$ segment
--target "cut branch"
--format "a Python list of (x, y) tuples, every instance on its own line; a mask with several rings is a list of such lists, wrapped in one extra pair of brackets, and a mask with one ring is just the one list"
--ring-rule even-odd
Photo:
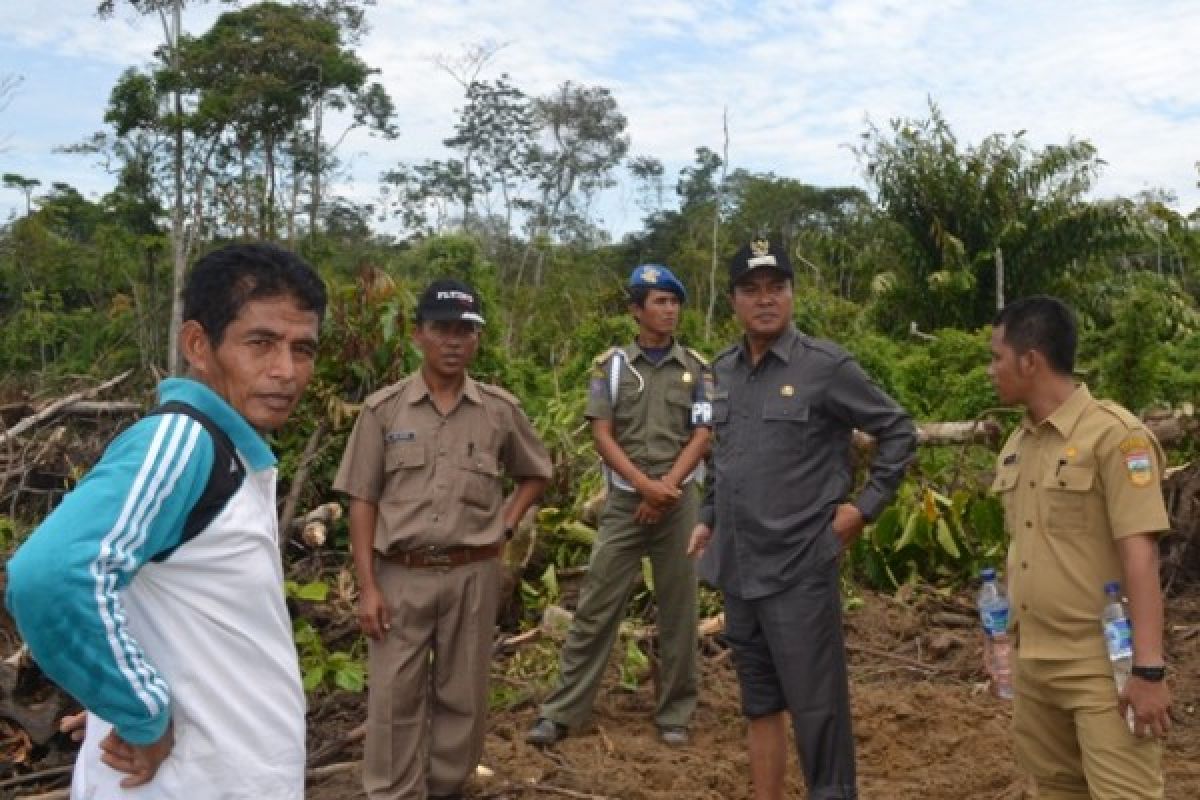
[(0, 444), (16, 437), (59, 413), (65, 408), (71, 406), (79, 401), (88, 400), (119, 384), (125, 380), (132, 374), (132, 369), (127, 371), (93, 388), (74, 393), (52, 403), (34, 415), (23, 420), (8, 430), (0, 435)]

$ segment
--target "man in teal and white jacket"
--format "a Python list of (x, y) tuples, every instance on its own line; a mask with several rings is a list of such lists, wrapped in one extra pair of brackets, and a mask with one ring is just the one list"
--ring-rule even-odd
[(262, 436), (286, 422), (312, 375), (326, 296), (321, 279), (296, 255), (269, 245), (234, 245), (200, 258), (187, 280), (180, 345), (189, 373), (159, 385), (160, 407), (115, 438), (98, 463), (14, 555), (8, 565), (7, 604), (38, 665), (87, 709), (86, 730), (72, 785), (72, 799), (300, 800), (303, 796), (305, 703), (282, 583), (275, 500), (276, 460)]

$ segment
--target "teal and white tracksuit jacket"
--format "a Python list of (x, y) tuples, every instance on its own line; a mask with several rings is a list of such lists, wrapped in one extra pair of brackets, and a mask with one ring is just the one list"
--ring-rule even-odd
[[(18, 550), (8, 564), (7, 604), (34, 657), (45, 673), (89, 710), (86, 737), (76, 763), (71, 800), (143, 799), (147, 800), (302, 800), (304, 775), (305, 700), (283, 590), (275, 505), (276, 461), (267, 444), (235, 410), (201, 382), (170, 378), (159, 386), (160, 402), (180, 401), (200, 410), (229, 435), (246, 469), (245, 481), (207, 528), (158, 563), (150, 559), (179, 545), (185, 520), (206, 486), (214, 458), (212, 436), (192, 417), (170, 413), (143, 418), (112, 442), (97, 465)], [(118, 788), (124, 776), (101, 763), (98, 745), (113, 727), (127, 741), (142, 745), (160, 739), (170, 721), (174, 728), (175, 747), (150, 784), (130, 791)]]

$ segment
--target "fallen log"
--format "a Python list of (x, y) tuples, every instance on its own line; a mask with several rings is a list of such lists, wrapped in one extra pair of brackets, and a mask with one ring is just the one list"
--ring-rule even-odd
[(22, 420), (7, 431), (0, 433), (0, 445), (19, 436), (25, 432), (59, 413), (64, 409), (78, 402), (90, 399), (119, 384), (125, 380), (132, 374), (132, 369), (127, 371), (93, 388), (79, 391), (53, 402), (35, 414)]

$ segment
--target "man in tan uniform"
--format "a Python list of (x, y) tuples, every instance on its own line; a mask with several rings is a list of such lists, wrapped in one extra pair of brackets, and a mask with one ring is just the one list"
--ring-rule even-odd
[[(482, 322), (477, 294), (463, 283), (445, 279), (432, 282), (419, 299), (413, 337), (424, 358), (420, 371), (367, 398), (350, 439), (334, 487), (350, 496), (350, 533), (360, 590), (359, 621), (368, 639), (369, 685), (364, 787), (370, 800), (419, 800), (457, 797), (481, 757), (487, 707), (487, 682), (503, 548), (515, 525), (543, 491), (551, 474), (551, 461), (514, 396), (499, 388), (472, 380), (465, 372), (477, 350)], [(502, 474), (517, 484), (507, 503), (503, 497)]]
[[(1155, 800), (1163, 798), (1160, 740), (1171, 726), (1162, 646), (1163, 604), (1159, 583), (1157, 533), (1170, 528), (1159, 485), (1164, 456), (1156, 440), (1134, 415), (1114, 403), (1096, 400), (1072, 379), (1077, 331), (1069, 308), (1054, 298), (1039, 296), (1016, 301), (999, 313), (994, 326), (990, 374), (1002, 403), (1023, 405), (1027, 413), (1000, 453), (994, 487), (1002, 500), (1011, 541), (1007, 570), (1017, 648), (1013, 729), (1018, 763), (1035, 777), (1040, 800)], [(1126, 593), (1133, 637), (1134, 669), (1123, 693), (1118, 697), (1101, 627), (1105, 583), (1118, 580)], [(1124, 715), (1132, 707), (1136, 732), (1130, 732)]]

